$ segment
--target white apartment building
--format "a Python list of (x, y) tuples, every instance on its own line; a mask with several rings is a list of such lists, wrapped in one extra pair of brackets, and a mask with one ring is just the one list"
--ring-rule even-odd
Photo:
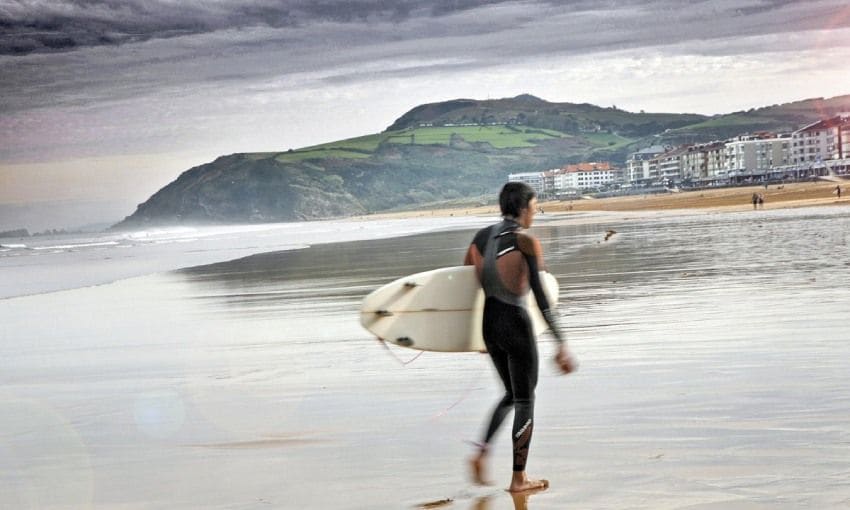
[(592, 171), (588, 172), (580, 171), (575, 171), (577, 186), (580, 189), (599, 188), (614, 182), (615, 180), (613, 171)]
[(575, 177), (579, 189), (599, 188), (615, 182), (617, 171), (607, 162), (605, 163), (581, 163), (577, 165), (568, 165), (567, 172), (575, 175)]
[(683, 164), (684, 156), (687, 152), (687, 147), (682, 147), (669, 150), (657, 156), (657, 175), (653, 177), (657, 180), (664, 180), (676, 182), (682, 179), (683, 173)]
[(792, 133), (792, 148), (793, 152), (791, 163), (799, 165), (800, 164), (820, 162), (827, 160), (838, 160), (850, 158), (850, 113), (844, 113), (837, 116), (810, 124)]
[(532, 187), (538, 196), (543, 196), (546, 190), (545, 181), (545, 176), (544, 172), (525, 172), (523, 173), (515, 173), (509, 174), (508, 181), (511, 182), (523, 182)]
[(574, 175), (566, 173), (564, 170), (559, 168), (548, 171), (546, 175), (551, 175), (552, 182), (551, 183), (553, 190), (560, 191), (567, 191), (578, 190), (577, 181)]
[(792, 162), (792, 138), (788, 135), (777, 135), (758, 134), (739, 136), (725, 143), (725, 159), (726, 169), (729, 175), (753, 174), (760, 175), (767, 173), (773, 168), (787, 165)]
[(725, 176), (726, 172), (725, 165), (725, 143), (721, 141), (716, 141), (703, 144), (689, 146), (682, 157), (683, 178), (687, 180), (696, 181), (710, 181)]
[(726, 141), (717, 141), (674, 149), (654, 146), (632, 154), (626, 162), (626, 179), (630, 182), (657, 182), (665, 180), (676, 181), (683, 179), (695, 182), (728, 179), (740, 180), (753, 176), (766, 177), (804, 171), (808, 172), (850, 174), (850, 113), (843, 113), (834, 117), (807, 125), (791, 134), (758, 133), (739, 136)]
[(652, 146), (632, 154), (626, 162), (626, 180), (630, 182), (649, 180), (657, 176), (658, 170), (658, 162), (655, 157), (665, 152), (665, 148), (661, 146)]
[(556, 192), (576, 192), (588, 189), (600, 188), (618, 181), (618, 169), (614, 167), (608, 162), (587, 162), (583, 163), (567, 165), (561, 168), (547, 171), (544, 179), (547, 184), (547, 189), (551, 189)]

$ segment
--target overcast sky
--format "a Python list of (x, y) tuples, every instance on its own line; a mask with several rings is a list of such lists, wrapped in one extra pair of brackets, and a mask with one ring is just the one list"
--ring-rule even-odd
[(850, 5), (844, 0), (621, 0), (617, 1), (355, 0), (0, 0), (0, 216), (0, 227), (19, 219), (11, 211), (37, 214), (39, 204), (62, 202), (86, 211), (73, 221), (112, 221), (131, 213), (136, 205), (190, 167), (233, 152), (286, 150), (380, 131), (417, 104), (456, 98), (498, 98), (530, 93), (550, 101), (586, 102), (636, 111), (720, 113), (808, 98), (850, 94)]

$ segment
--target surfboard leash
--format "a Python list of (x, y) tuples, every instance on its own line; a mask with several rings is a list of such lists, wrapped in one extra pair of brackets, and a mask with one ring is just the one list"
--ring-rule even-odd
[(402, 360), (398, 355), (394, 353), (385, 340), (380, 338), (377, 338), (378, 341), (386, 350), (400, 365), (405, 366), (411, 363), (420, 357), (425, 351), (421, 351), (412, 358), (406, 361)]
[(474, 379), (470, 382), (462, 395), (453, 403), (441, 411), (435, 414), (430, 418), (433, 420), (440, 419), (455, 407), (467, 399), (472, 392), (480, 388), (479, 383), (482, 371), (479, 366), (479, 369)]
[[(481, 371), (479, 370), (475, 378), (468, 386), (462, 395), (457, 400), (447, 407), (436, 413), (430, 418), (433, 420), (440, 419), (455, 407), (468, 398), (469, 395), (477, 388), (477, 384), (480, 379)], [(376, 339), (384, 348), (401, 366), (405, 367), (420, 357), (425, 351), (421, 351), (409, 360), (403, 360), (395, 353), (392, 350), (384, 339), (376, 338)]]

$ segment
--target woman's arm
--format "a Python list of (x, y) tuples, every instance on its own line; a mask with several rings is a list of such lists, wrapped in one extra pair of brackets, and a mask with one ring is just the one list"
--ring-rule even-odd
[(464, 259), (463, 265), (475, 265), (476, 260), (481, 258), (479, 253), (475, 244), (470, 244), (466, 253)]
[(538, 306), (551, 330), (559, 343), (563, 342), (564, 337), (557, 323), (554, 319), (554, 315), (551, 306), (543, 288), (539, 272), (545, 269), (543, 258), (542, 247), (539, 241), (532, 236), (525, 234), (518, 234), (517, 239), (518, 245), (526, 260), (529, 270), (529, 284)]
[(566, 345), (566, 338), (556, 321), (554, 313), (551, 309), (549, 301), (543, 289), (540, 273), (545, 267), (543, 257), (542, 247), (539, 241), (532, 236), (525, 234), (518, 234), (518, 245), (525, 258), (529, 268), (529, 284), (542, 314), (558, 343), (558, 350), (554, 359), (563, 373), (570, 373), (576, 370), (578, 366), (577, 360), (570, 353)]

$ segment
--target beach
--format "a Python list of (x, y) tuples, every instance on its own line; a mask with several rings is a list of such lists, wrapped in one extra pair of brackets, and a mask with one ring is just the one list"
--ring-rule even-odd
[[(642, 194), (603, 198), (580, 198), (560, 200), (540, 200), (540, 208), (545, 212), (553, 212), (626, 211), (725, 211), (730, 212), (752, 210), (752, 196), (755, 192), (764, 196), (763, 208), (776, 209), (841, 205), (850, 200), (845, 189), (850, 181), (839, 179), (835, 181), (819, 181), (747, 186), (720, 188), (709, 188), (697, 191), (672, 191), (664, 193)], [(498, 215), (498, 204), (457, 207), (444, 207), (421, 210), (380, 213), (359, 218), (412, 218), (437, 216)], [(838, 184), (843, 189), (842, 198), (838, 197), (834, 190)]]
[(382, 284), (410, 273), (459, 263), (475, 228), (456, 224), (393, 236), (316, 244), (88, 286), (0, 300), (0, 508), (102, 509), (269, 508), (411, 509), (438, 502), (451, 509), (633, 509), (746, 510), (850, 507), (850, 410), (847, 328), (849, 207), (779, 207), (778, 189), (759, 212), (745, 203), (690, 211), (612, 209), (554, 214), (548, 203), (534, 230), (546, 250), (548, 267), (560, 282), (559, 318), (582, 365), (575, 375), (560, 377), (550, 361), (555, 345), (549, 336), (540, 337), (541, 371), (529, 474), (550, 479), (551, 489), (517, 502), (502, 490), (510, 478), (509, 433), (499, 435), (490, 471), (498, 486), (483, 489), (469, 484), (465, 463), (500, 392), (486, 355), (424, 353), (380, 344), (359, 326), (357, 312), (362, 297)]

